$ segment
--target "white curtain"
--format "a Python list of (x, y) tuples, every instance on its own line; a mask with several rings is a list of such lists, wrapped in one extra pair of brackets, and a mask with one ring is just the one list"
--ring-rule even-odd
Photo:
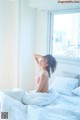
[(16, 2), (12, 3), (14, 2), (9, 2), (4, 0), (0, 0), (0, 89), (8, 88), (12, 88), (17, 87), (18, 77), (18, 35), (17, 37), (18, 33), (18, 29), (17, 26), (18, 28), (17, 21), (18, 20), (17, 17), (18, 17), (16, 13), (17, 11)]

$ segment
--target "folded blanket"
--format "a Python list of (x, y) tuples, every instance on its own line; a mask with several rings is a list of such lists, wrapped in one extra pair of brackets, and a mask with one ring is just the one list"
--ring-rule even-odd
[(48, 105), (55, 101), (59, 96), (59, 94), (58, 93), (54, 91), (54, 92), (47, 93), (35, 92), (29, 92), (19, 89), (14, 89), (10, 90), (3, 90), (3, 92), (13, 98), (18, 100), (24, 104), (27, 105), (37, 105), (41, 106)]

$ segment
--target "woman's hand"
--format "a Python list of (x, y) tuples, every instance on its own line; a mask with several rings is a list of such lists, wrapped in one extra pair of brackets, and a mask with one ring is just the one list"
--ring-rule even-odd
[(43, 55), (35, 54), (34, 53), (34, 58), (37, 64), (39, 65), (39, 60), (42, 56)]

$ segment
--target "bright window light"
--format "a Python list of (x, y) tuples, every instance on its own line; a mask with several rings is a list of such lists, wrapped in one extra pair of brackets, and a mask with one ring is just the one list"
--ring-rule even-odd
[(70, 57), (79, 58), (80, 58), (80, 13), (71, 13), (69, 14), (54, 14), (53, 27), (53, 31), (52, 35), (53, 33), (52, 42), (53, 40), (52, 45), (53, 43), (52, 48), (52, 54), (56, 56)]

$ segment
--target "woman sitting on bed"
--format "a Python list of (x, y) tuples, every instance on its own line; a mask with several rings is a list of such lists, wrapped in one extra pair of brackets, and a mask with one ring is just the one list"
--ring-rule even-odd
[(39, 67), (39, 72), (37, 74), (36, 79), (37, 83), (37, 87), (36, 91), (39, 92), (44, 92), (42, 93), (48, 92), (48, 84), (49, 78), (51, 74), (51, 71), (53, 73), (55, 71), (57, 62), (56, 61), (56, 60), (53, 56), (49, 54), (44, 56), (36, 54), (34, 56), (36, 62)]
[[(50, 54), (43, 56), (35, 54), (34, 56), (35, 60), (39, 67), (39, 71), (36, 77), (37, 83), (37, 87), (36, 92), (33, 91), (28, 92), (28, 91), (17, 89), (9, 90), (5, 90), (1, 91), (13, 98), (18, 100), (24, 104), (26, 105), (30, 104), (28, 105), (32, 104), (35, 105), (39, 105), (43, 106), (41, 105), (46, 105), (51, 103), (52, 100), (53, 102), (54, 96), (53, 98), (52, 94), (48, 96), (48, 94), (47, 94), (47, 98), (45, 94), (44, 95), (43, 93), (48, 93), (48, 84), (49, 78), (51, 74), (51, 72), (53, 73), (55, 71), (57, 62), (56, 63), (56, 59), (51, 55)], [(34, 94), (37, 92), (37, 93), (40, 92), (41, 92), (42, 94)], [(42, 97), (42, 95), (43, 94), (43, 95)], [(40, 96), (37, 96), (38, 95)]]

